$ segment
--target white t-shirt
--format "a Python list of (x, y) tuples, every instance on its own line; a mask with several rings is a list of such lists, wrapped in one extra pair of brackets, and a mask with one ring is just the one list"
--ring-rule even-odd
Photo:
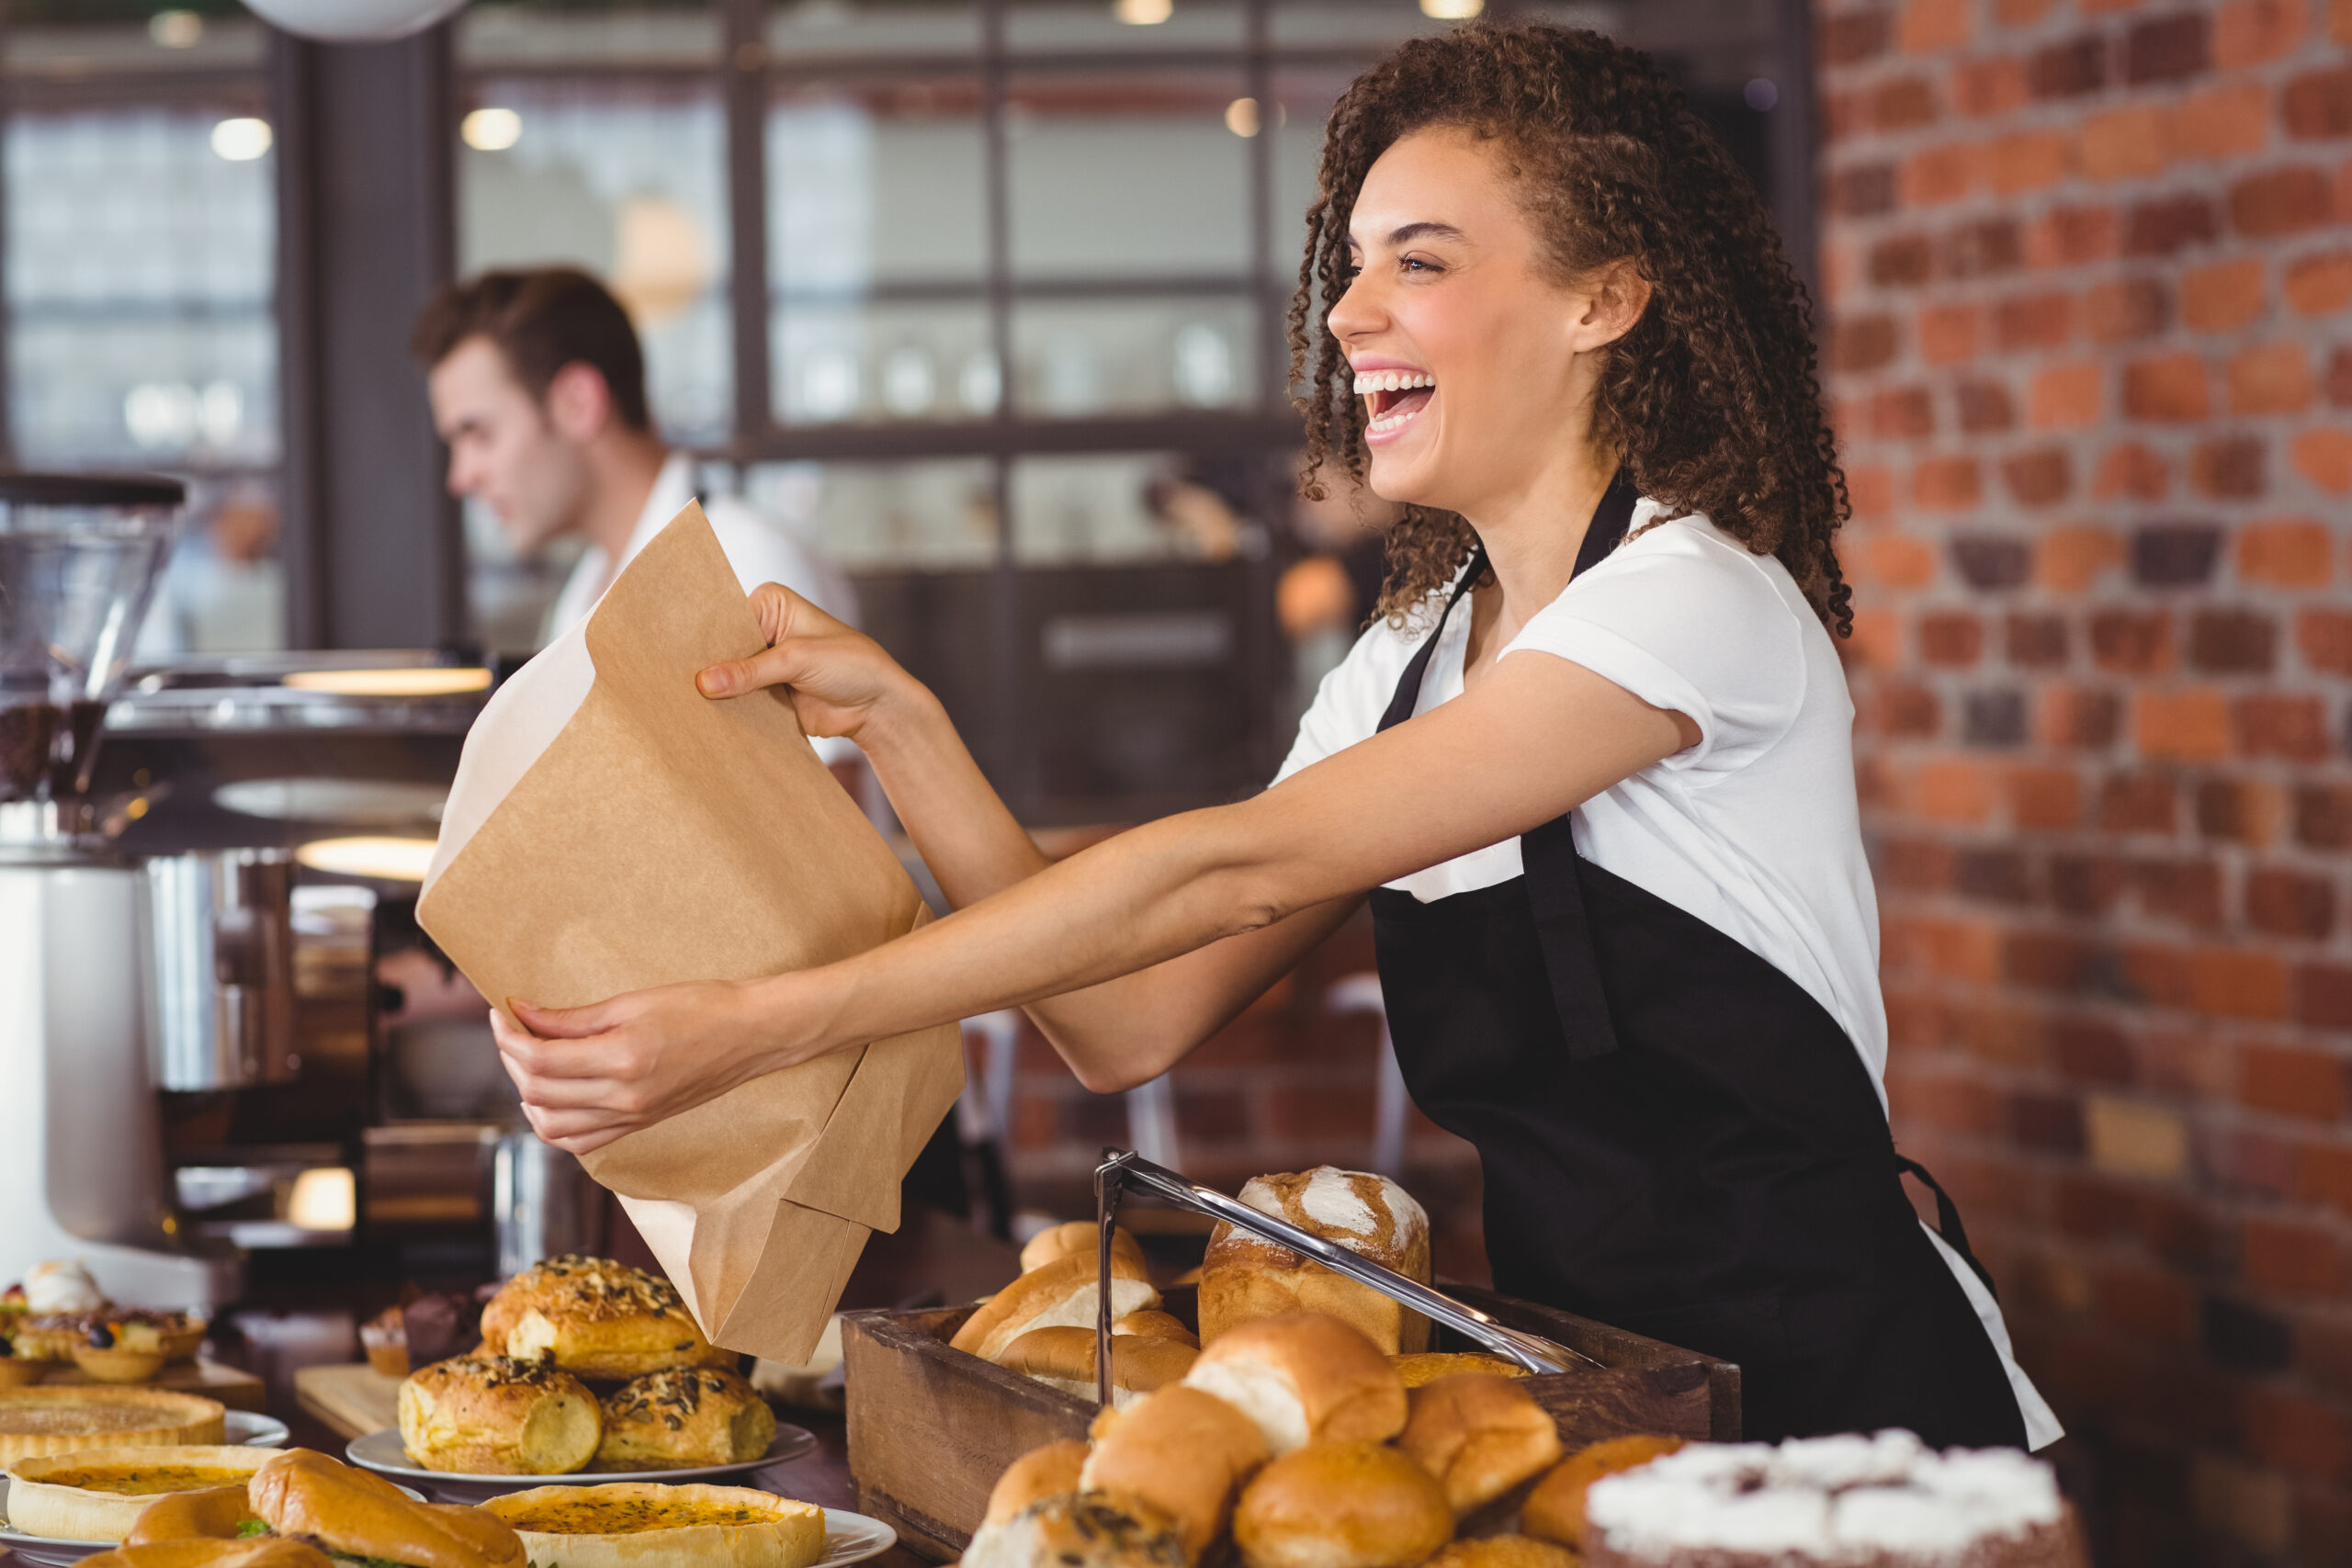
[[(1543, 652), (1582, 665), (1655, 706), (1685, 714), (1702, 730), (1698, 743), (1615, 784), (1575, 809), (1571, 827), (1579, 854), (1737, 940), (1800, 985), (1846, 1030), (1883, 1103), (1887, 1030), (1878, 976), (1879, 931), (1873, 883), (1861, 843), (1851, 743), (1854, 710), (1832, 640), (1782, 563), (1753, 553), (1700, 515), (1658, 522), (1663, 507), (1645, 498), (1635, 505), (1626, 541), (1532, 616), (1500, 657)], [(1275, 783), (1373, 734), (1443, 596), (1435, 595), (1404, 633), (1377, 621), (1322, 682)], [(1390, 883), (1424, 902), (1508, 881), (1523, 872), (1516, 837)], [(2062, 1435), (2054, 1417), (2015, 1364), (1997, 1307), (1973, 1271), (1938, 1241), (2007, 1368), (2034, 1448)], [(1424, 678), (1416, 715), (1460, 695), (1470, 615), (1463, 605), (1447, 621)]]

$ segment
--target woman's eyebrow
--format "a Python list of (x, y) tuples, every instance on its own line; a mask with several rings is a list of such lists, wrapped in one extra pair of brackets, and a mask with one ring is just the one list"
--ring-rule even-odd
[[(1385, 244), (1392, 248), (1401, 246), (1417, 239), (1430, 239), (1461, 241), (1467, 240), (1464, 232), (1453, 225), (1435, 220), (1419, 220), (1403, 225), (1390, 231), (1385, 238)], [(1361, 249), (1363, 243), (1351, 232), (1348, 241), (1349, 245)]]

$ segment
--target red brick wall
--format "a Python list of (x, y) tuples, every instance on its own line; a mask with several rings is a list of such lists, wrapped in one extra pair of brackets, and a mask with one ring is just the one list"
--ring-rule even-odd
[(2352, 0), (1821, 0), (1817, 38), (1824, 113), (1824, 279), (1833, 321), (1830, 386), (1858, 514), (1845, 550), (1860, 608), (1852, 658), (1861, 779), (1882, 896), (1897, 1136), (1952, 1187), (2001, 1284), (2022, 1359), (2074, 1430), (2067, 1458), (2098, 1515), (2106, 1562), (2352, 1562), (2352, 924), (2343, 910), (2352, 825)]

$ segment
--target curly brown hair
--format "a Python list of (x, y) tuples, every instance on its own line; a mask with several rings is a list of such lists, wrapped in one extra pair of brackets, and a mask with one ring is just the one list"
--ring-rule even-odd
[[(1756, 553), (1778, 556), (1826, 624), (1850, 636), (1853, 614), (1833, 541), (1850, 507), (1820, 397), (1811, 306), (1754, 186), (1647, 56), (1591, 32), (1529, 23), (1489, 22), (1410, 41), (1357, 79), (1337, 102), (1329, 119), (1288, 334), (1307, 435), (1302, 488), (1320, 499), (1319, 468), (1334, 460), (1359, 481), (1365, 471), (1363, 415), (1328, 314), (1349, 284), (1348, 224), (1364, 176), (1380, 154), (1412, 130), (1455, 126), (1503, 146), (1555, 276), (1572, 282), (1613, 261), (1629, 260), (1654, 290), (1637, 324), (1603, 352), (1594, 434), (1612, 446), (1637, 488), (1679, 516), (1700, 512)], [(1466, 522), (1452, 512), (1410, 506), (1387, 536), (1389, 572), (1377, 610), (1398, 626), (1467, 560), (1478, 542)]]

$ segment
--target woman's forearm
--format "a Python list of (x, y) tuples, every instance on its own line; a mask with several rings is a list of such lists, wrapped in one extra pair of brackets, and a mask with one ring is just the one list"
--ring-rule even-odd
[(954, 908), (975, 903), (1039, 872), (1050, 863), (989, 784), (935, 695), (910, 677), (905, 689), (871, 720), (858, 738), (872, 767), (922, 859)]

